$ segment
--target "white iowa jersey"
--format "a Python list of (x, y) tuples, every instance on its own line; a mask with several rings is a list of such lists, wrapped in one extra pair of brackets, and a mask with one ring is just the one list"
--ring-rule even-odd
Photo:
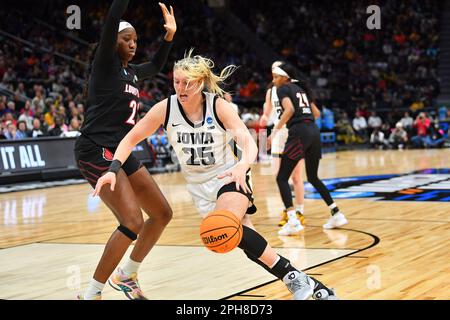
[(236, 164), (238, 160), (234, 152), (234, 141), (229, 134), (227, 135), (222, 123), (216, 118), (215, 103), (217, 98), (214, 94), (203, 92), (205, 102), (203, 108), (203, 118), (202, 122), (194, 124), (187, 117), (179, 103), (176, 95), (172, 95), (168, 100), (168, 105), (165, 126), (169, 141), (173, 148), (180, 163), (183, 175), (188, 183), (203, 183), (212, 179), (218, 175)]
[(280, 119), (283, 112), (283, 110), (277, 94), (277, 89), (274, 85), (271, 89), (271, 96), (272, 112), (272, 116), (271, 118), (274, 125), (274, 126), (278, 124), (279, 120)]

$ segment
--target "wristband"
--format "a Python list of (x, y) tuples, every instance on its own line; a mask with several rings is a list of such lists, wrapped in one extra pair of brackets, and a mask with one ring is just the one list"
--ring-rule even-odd
[(108, 170), (108, 172), (112, 172), (116, 174), (117, 174), (120, 169), (122, 165), (121, 161), (120, 161), (116, 159), (112, 161)]

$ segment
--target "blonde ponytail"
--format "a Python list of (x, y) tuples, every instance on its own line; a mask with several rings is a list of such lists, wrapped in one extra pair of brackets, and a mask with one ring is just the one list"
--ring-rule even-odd
[(223, 97), (227, 92), (223, 90), (220, 86), (237, 68), (235, 65), (230, 65), (224, 68), (218, 76), (211, 71), (214, 67), (214, 62), (210, 59), (198, 55), (192, 56), (193, 49), (190, 49), (183, 59), (176, 62), (174, 66), (174, 70), (182, 70), (187, 77), (188, 81), (188, 87), (190, 82), (198, 82), (199, 84), (196, 93), (206, 88), (206, 91), (217, 95)]

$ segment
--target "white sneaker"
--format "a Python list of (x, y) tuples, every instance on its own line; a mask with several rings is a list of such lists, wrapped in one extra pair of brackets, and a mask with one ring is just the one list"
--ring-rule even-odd
[(348, 222), (344, 215), (340, 212), (337, 213), (330, 217), (326, 224), (323, 225), (323, 228), (327, 229), (331, 229), (339, 227), (344, 225), (348, 223)]
[(293, 295), (294, 300), (307, 300), (313, 295), (314, 291), (313, 289), (315, 285), (314, 281), (308, 276), (304, 272), (292, 271), (283, 277), (283, 282), (285, 283), (289, 290)]
[(299, 220), (293, 220), (295, 221), (290, 220), (278, 231), (278, 235), (283, 236), (297, 235), (300, 231), (304, 230), (304, 228), (300, 222)]

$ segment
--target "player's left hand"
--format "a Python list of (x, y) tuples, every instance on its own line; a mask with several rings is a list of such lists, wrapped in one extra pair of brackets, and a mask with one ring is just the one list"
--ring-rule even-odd
[(175, 18), (173, 8), (174, 7), (170, 6), (170, 13), (165, 4), (161, 3), (159, 3), (159, 7), (160, 6), (162, 11), (165, 24), (164, 25), (165, 30), (166, 29), (167, 33), (165, 37), (166, 41), (171, 41), (177, 29), (176, 21)]
[(248, 166), (242, 163), (238, 163), (237, 165), (227, 170), (223, 173), (217, 176), (220, 180), (226, 177), (230, 177), (231, 179), (230, 183), (235, 181), (236, 185), (236, 189), (238, 190), (242, 189), (245, 193), (251, 193), (251, 191), (248, 186), (246, 182), (246, 181)]

